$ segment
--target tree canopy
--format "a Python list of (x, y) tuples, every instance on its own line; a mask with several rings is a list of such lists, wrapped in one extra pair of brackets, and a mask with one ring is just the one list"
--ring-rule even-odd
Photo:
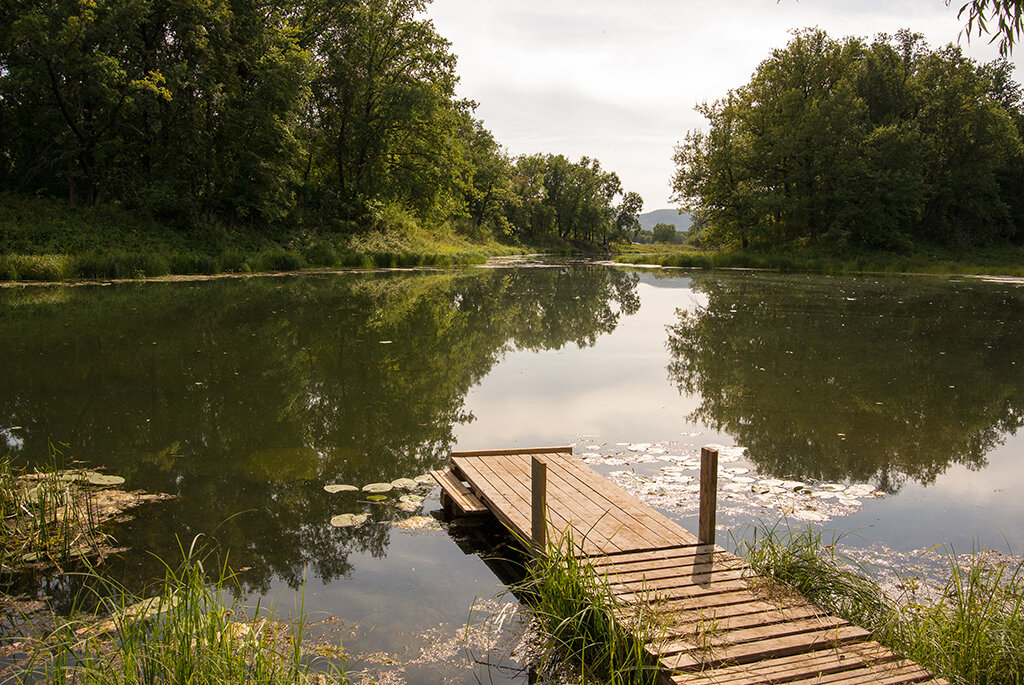
[(758, 66), (750, 82), (714, 102), (697, 106), (709, 122), (708, 130), (691, 131), (675, 152), (674, 198), (692, 211), (705, 239), (724, 243), (819, 241), (882, 248), (904, 248), (916, 241), (973, 244), (1004, 240), (1024, 241), (1024, 158), (1021, 90), (1006, 59), (978, 65), (954, 45), (932, 50), (920, 35), (905, 31), (867, 41), (857, 38), (833, 39), (820, 29), (805, 29)]
[(0, 6), (0, 187), (11, 192), (65, 197), (74, 204), (120, 203), (182, 226), (279, 225), (351, 231), (370, 225), (391, 206), (430, 224), (448, 222), (472, 230), (488, 229), (522, 238), (554, 234), (569, 239), (603, 241), (635, 230), (640, 196), (623, 192), (618, 177), (587, 157), (575, 163), (554, 154), (514, 160), (473, 115), (475, 103), (456, 97), (456, 55), (425, 14), (429, 0), (165, 0), (11, 0)]

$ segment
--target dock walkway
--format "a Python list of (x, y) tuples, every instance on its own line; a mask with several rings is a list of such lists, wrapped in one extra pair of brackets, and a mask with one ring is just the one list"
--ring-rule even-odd
[(625, 607), (643, 601), (658, 618), (658, 636), (645, 646), (652, 661), (658, 664), (663, 684), (750, 685), (761, 683), (787, 683), (793, 685), (896, 685), (919, 683), (949, 685), (918, 665), (901, 658), (872, 640), (868, 631), (825, 613), (805, 599), (766, 591), (771, 586), (757, 576), (737, 557), (712, 544), (700, 544), (693, 534), (613, 484), (572, 456), (572, 447), (452, 452), (450, 470), (433, 473), (443, 489), (443, 499), (457, 514), (491, 513), (524, 541), (533, 539), (532, 466), (535, 457), (546, 465), (546, 538), (560, 540), (570, 529), (575, 554), (586, 558)]

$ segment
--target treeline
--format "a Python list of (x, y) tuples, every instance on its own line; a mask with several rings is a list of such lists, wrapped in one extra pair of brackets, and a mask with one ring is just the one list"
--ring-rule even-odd
[(707, 131), (691, 131), (675, 152), (674, 198), (693, 211), (700, 238), (712, 244), (822, 244), (898, 250), (925, 243), (966, 246), (1024, 242), (1024, 118), (1020, 86), (1012, 78), (1012, 65), (1005, 60), (979, 65), (952, 45), (932, 50), (919, 35), (904, 30), (893, 36), (881, 35), (869, 43), (859, 38), (832, 39), (819, 29), (798, 31), (791, 42), (760, 64), (749, 83), (698, 109), (710, 121)]
[(9, 192), (60, 197), (77, 206), (117, 203), (180, 226), (285, 226), (342, 232), (359, 231), (397, 210), (429, 226), (447, 222), (468, 230), (485, 229), (530, 240), (558, 237), (573, 240), (605, 241), (635, 229), (640, 197), (623, 191), (618, 177), (587, 157), (575, 163), (555, 154), (511, 158), (473, 114), (475, 103), (456, 97), (456, 55), (424, 14), (429, 0), (60, 0), (50, 3), (11, 0), (0, 6), (0, 186)]

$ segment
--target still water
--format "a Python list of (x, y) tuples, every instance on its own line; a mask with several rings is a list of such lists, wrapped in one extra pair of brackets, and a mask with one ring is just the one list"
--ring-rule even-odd
[[(696, 510), (678, 486), (702, 444), (718, 444), (728, 457), (720, 515), (721, 539), (742, 538), (753, 521), (817, 522), (823, 529), (854, 532), (847, 540), (877, 556), (913, 557), (915, 551), (946, 542), (961, 552), (984, 546), (1020, 553), (1024, 541), (1024, 308), (1024, 285), (957, 278), (840, 278), (736, 272), (634, 271), (598, 265), (564, 264), (432, 271), (330, 274), (182, 282), (0, 289), (0, 447), (19, 460), (44, 464), (54, 443), (65, 455), (126, 477), (129, 488), (173, 494), (176, 499), (149, 505), (109, 531), (129, 550), (108, 567), (135, 588), (160, 575), (159, 558), (180, 557), (179, 545), (202, 533), (237, 568), (246, 601), (263, 598), (289, 610), (300, 595), (328, 641), (341, 640), (362, 666), (396, 682), (525, 682), (514, 629), (516, 603), (479, 555), (474, 528), (405, 525), (439, 508), (434, 490), (419, 509), (366, 500), (364, 493), (325, 493), (326, 483), (364, 484), (413, 477), (445, 464), (447, 450), (574, 443), (582, 457), (692, 529)], [(792, 503), (749, 491), (780, 480), (804, 485)], [(833, 500), (820, 489), (854, 484), (872, 496)], [(332, 528), (330, 518), (341, 513), (369, 513), (362, 527)]]

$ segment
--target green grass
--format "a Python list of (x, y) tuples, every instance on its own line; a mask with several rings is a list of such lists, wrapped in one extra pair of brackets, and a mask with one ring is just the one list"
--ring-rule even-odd
[(14, 469), (9, 457), (0, 457), (0, 565), (13, 571), (29, 564), (52, 563), (59, 568), (69, 562), (94, 553), (106, 538), (100, 533), (90, 497), (82, 496), (81, 478), (50, 468), (29, 471)]
[(658, 668), (646, 658), (644, 644), (657, 637), (657, 626), (644, 601), (627, 606), (617, 600), (604, 581), (590, 564), (570, 553), (574, 548), (570, 537), (547, 545), (544, 553), (533, 558), (527, 565), (525, 577), (512, 591), (529, 602), (547, 637), (549, 654), (567, 656), (581, 666), (584, 683), (604, 683), (610, 685), (652, 685), (658, 681)]
[(228, 227), (217, 225), (177, 228), (112, 205), (92, 208), (71, 207), (59, 200), (0, 193), (0, 281), (60, 281), (72, 279), (123, 279), (202, 274), (294, 271), (307, 268), (355, 267), (360, 268), (438, 266), (482, 263), (490, 256), (524, 253), (525, 249), (500, 242), (485, 229), (461, 230), (456, 222), (427, 227), (401, 207), (386, 207), (369, 226), (347, 227), (349, 232), (293, 227)]
[(932, 246), (922, 246), (910, 254), (863, 251), (837, 253), (823, 248), (797, 247), (764, 251), (726, 248), (718, 250), (702, 250), (689, 246), (663, 245), (629, 245), (617, 247), (616, 263), (711, 269), (726, 268), (749, 268), (834, 274), (841, 273), (914, 273), (937, 274), (970, 274), (1024, 277), (1024, 248), (1009, 246), (957, 250)]
[(347, 683), (343, 663), (311, 659), (303, 650), (305, 622), (303, 607), (297, 607), (297, 617), (286, 624), (274, 619), (274, 608), (266, 610), (258, 606), (251, 612), (243, 611), (237, 600), (228, 600), (228, 590), (235, 577), (226, 565), (215, 566), (212, 583), (205, 567), (203, 555), (189, 548), (178, 567), (166, 566), (165, 578), (154, 595), (145, 599), (136, 597), (112, 581), (91, 574), (88, 596), (81, 598), (84, 606), (100, 606), (97, 611), (66, 620), (38, 641), (28, 668), (40, 676), (37, 681), (54, 684), (111, 685), (219, 685), (244, 682), (259, 685), (280, 685), (298, 683)]
[[(991, 564), (985, 555), (973, 554), (965, 562), (949, 549), (947, 553), (949, 577), (935, 601), (921, 602), (909, 594), (893, 597), (885, 593), (878, 583), (840, 558), (836, 549), (842, 538), (837, 537), (826, 543), (814, 529), (784, 530), (756, 529), (753, 540), (742, 544), (747, 561), (758, 572), (791, 587), (830, 612), (872, 631), (874, 639), (958, 685), (1020, 685), (1024, 680), (1024, 570), (1020, 561), (1010, 564)], [(899, 585), (913, 587), (912, 580)]]

